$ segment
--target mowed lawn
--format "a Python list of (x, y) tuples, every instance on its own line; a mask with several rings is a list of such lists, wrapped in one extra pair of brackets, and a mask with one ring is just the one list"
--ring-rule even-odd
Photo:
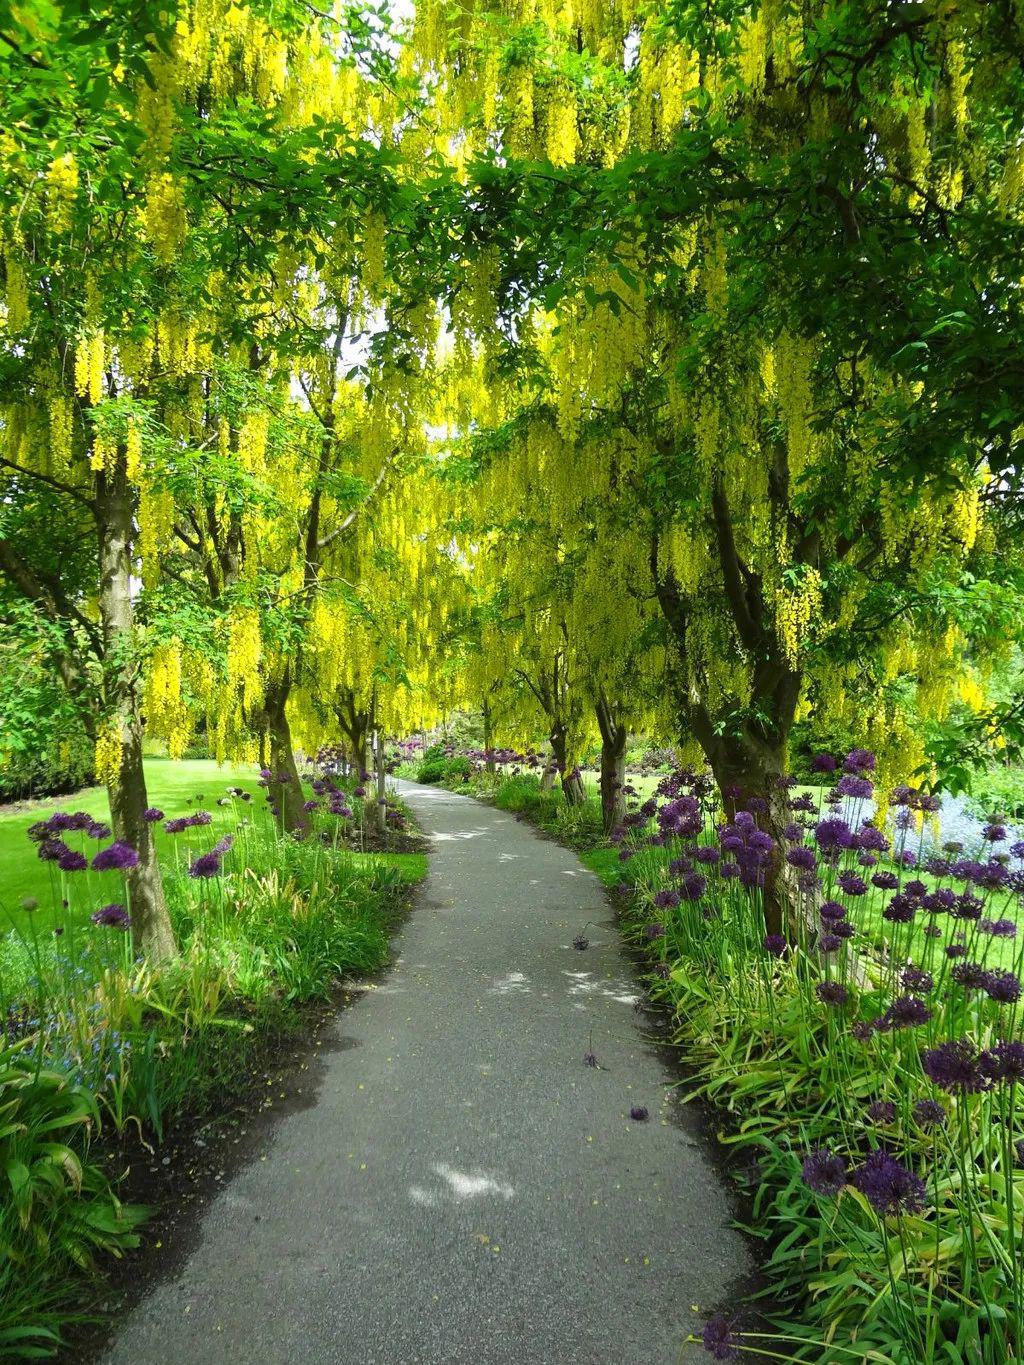
[[(203, 810), (210, 812), (213, 823), (169, 836), (160, 822), (153, 827), (163, 867), (176, 868), (209, 850), (224, 834), (235, 834), (240, 820), (269, 821), (264, 791), (258, 786), (258, 773), (255, 765), (220, 765), (211, 760), (177, 760), (155, 757), (145, 759), (149, 801), (169, 819)], [(38, 859), (38, 846), (26, 836), (29, 826), (58, 810), (85, 812), (110, 824), (106, 790), (96, 786), (71, 795), (0, 807), (0, 934), (24, 927), (23, 898), (37, 899), (36, 928), (50, 927), (64, 889), (56, 865)], [(72, 905), (77, 919), (111, 901), (124, 902), (123, 876), (116, 872), (99, 873), (90, 871), (63, 878), (73, 887)], [(351, 854), (353, 861), (361, 864), (393, 867), (406, 885), (417, 883), (426, 875), (426, 856), (418, 853)], [(94, 841), (76, 833), (66, 836), (70, 844), (90, 856), (109, 841)], [(229, 787), (239, 787), (253, 796), (251, 801), (227, 797)], [(227, 798), (228, 804), (220, 807), (217, 801)]]
[[(154, 828), (161, 857), (173, 865), (176, 861), (209, 849), (224, 834), (233, 832), (240, 818), (246, 815), (261, 818), (266, 805), (257, 783), (258, 773), (254, 765), (219, 765), (213, 760), (172, 760), (158, 757), (145, 759), (149, 803), (170, 818), (203, 810), (210, 811), (213, 824), (168, 836), (159, 822)], [(21, 901), (32, 896), (39, 902), (38, 916), (48, 921), (56, 899), (60, 900), (61, 875), (53, 864), (40, 861), (37, 845), (26, 836), (29, 826), (57, 811), (84, 811), (109, 824), (109, 809), (105, 788), (93, 787), (65, 796), (0, 808), (0, 933), (8, 929), (22, 914)], [(96, 906), (124, 899), (123, 878), (118, 872), (96, 873), (72, 873), (76, 905), (81, 904), (80, 886), (88, 878), (90, 899)], [(68, 835), (70, 845), (90, 855), (110, 841), (83, 840), (80, 834)], [(216, 805), (233, 785), (254, 794), (251, 802), (233, 800), (226, 807)]]

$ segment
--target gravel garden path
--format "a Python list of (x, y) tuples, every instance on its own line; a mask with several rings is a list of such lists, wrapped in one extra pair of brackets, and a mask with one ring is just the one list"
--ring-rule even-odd
[[(729, 1226), (730, 1200), (711, 1163), (696, 1115), (677, 1104), (669, 1075), (634, 1006), (638, 988), (598, 881), (573, 855), (507, 815), (446, 791), (403, 783), (401, 789), (433, 843), (430, 875), (397, 942), (398, 960), (325, 1034), (323, 1078), (315, 1104), (280, 1121), (265, 1155), (240, 1171), (207, 1209), (198, 1243), (176, 1279), (160, 1283), (124, 1320), (105, 1359), (108, 1365), (664, 1365), (709, 1359), (700, 1347), (680, 1344), (714, 1307), (727, 1306), (751, 1268), (744, 1242)], [(634, 1105), (650, 1111), (646, 1122), (630, 1119)], [(591, 1045), (599, 1066), (584, 1063)], [(590, 946), (573, 948), (581, 932)]]

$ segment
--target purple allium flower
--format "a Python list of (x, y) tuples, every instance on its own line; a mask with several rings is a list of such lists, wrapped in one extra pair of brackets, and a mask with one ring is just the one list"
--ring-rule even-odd
[(856, 931), (854, 926), (849, 920), (831, 921), (828, 927), (830, 932), (841, 939), (849, 939), (855, 936)]
[(925, 1073), (939, 1088), (950, 1092), (961, 1091), (968, 1093), (983, 1091), (990, 1086), (984, 1073), (977, 1048), (969, 1039), (946, 1041), (935, 1048), (925, 1050), (922, 1055), (922, 1066)]
[(810, 765), (810, 771), (818, 773), (832, 773), (838, 768), (838, 761), (833, 755), (823, 752), (817, 754), (812, 757)]
[(649, 1112), (646, 1106), (636, 1105), (630, 1109), (630, 1117), (633, 1121), (640, 1122), (646, 1121), (649, 1117)]
[(817, 1194), (829, 1197), (835, 1197), (847, 1182), (847, 1166), (844, 1159), (821, 1148), (815, 1148), (808, 1154), (802, 1165), (802, 1177), (805, 1184)]
[(815, 805), (812, 798), (808, 793), (791, 799), (788, 804), (790, 810), (796, 812), (813, 813), (815, 810)]
[(989, 998), (999, 1003), (1010, 1004), (1017, 1002), (1021, 996), (1021, 982), (1018, 976), (1010, 970), (992, 969), (985, 974), (982, 986)]
[(872, 868), (877, 866), (878, 858), (874, 853), (863, 852), (859, 854), (857, 861), (860, 866), (866, 868)]
[(918, 879), (912, 879), (907, 881), (904, 887), (904, 892), (909, 896), (919, 900), (927, 894), (928, 888), (926, 884)]
[(366, 789), (362, 786), (356, 786), (353, 791), (353, 796), (360, 799), (366, 797)]
[(930, 1128), (943, 1126), (946, 1121), (947, 1113), (943, 1105), (935, 1100), (926, 1098), (916, 1102), (914, 1106), (914, 1116), (922, 1128)]
[(307, 813), (319, 808), (319, 802), (315, 800), (308, 800), (303, 803), (302, 808)]
[(837, 879), (838, 884), (845, 894), (856, 897), (864, 895), (867, 891), (867, 884), (861, 876), (851, 869), (847, 869), (839, 872)]
[(776, 957), (782, 957), (786, 950), (786, 940), (782, 934), (766, 934), (763, 946), (770, 955)]
[(848, 753), (843, 762), (843, 771), (848, 774), (862, 775), (875, 770), (876, 766), (876, 758), (874, 753), (862, 748), (855, 748)]
[(933, 938), (941, 937), (941, 930), (936, 924), (929, 924), (923, 928), (922, 933), (926, 936)]
[(99, 851), (92, 860), (92, 868), (97, 871), (114, 870), (124, 870), (136, 866), (139, 861), (139, 854), (132, 846), (123, 841), (116, 841), (106, 848)]
[(705, 877), (695, 872), (689, 872), (682, 877), (680, 885), (679, 896), (682, 900), (691, 901), (697, 901), (703, 896), (708, 882)]
[(815, 988), (816, 996), (821, 1003), (831, 1006), (843, 1006), (849, 998), (849, 992), (846, 986), (839, 982), (833, 981), (820, 981)]
[(702, 1340), (704, 1349), (716, 1360), (727, 1361), (737, 1357), (737, 1349), (736, 1338), (728, 1319), (722, 1314), (716, 1314), (708, 1320), (703, 1329)]
[(822, 932), (818, 937), (817, 944), (818, 951), (823, 955), (829, 955), (835, 953), (841, 948), (843, 941), (841, 937), (835, 934), (826, 932)]
[(721, 863), (719, 868), (720, 876), (724, 879), (728, 880), (740, 877), (740, 868), (738, 864), (730, 861), (726, 861)]
[(869, 1041), (874, 1033), (874, 1027), (872, 1023), (864, 1020), (857, 1020), (852, 1025), (850, 1031), (852, 1037), (857, 1041), (863, 1043)]
[(91, 915), (92, 922), (98, 925), (126, 929), (130, 926), (130, 918), (124, 906), (120, 904), (108, 904)]
[(884, 1100), (875, 1100), (867, 1109), (867, 1117), (872, 1123), (886, 1125), (894, 1123), (897, 1115), (896, 1103)]
[(1014, 938), (1017, 934), (1017, 924), (1012, 920), (1006, 918), (998, 920), (979, 920), (977, 925), (979, 932), (985, 933), (991, 936), (1001, 938)]
[(202, 879), (214, 877), (221, 872), (221, 854), (211, 851), (197, 858), (189, 867), (188, 876), (194, 879)]
[(51, 862), (59, 862), (61, 858), (69, 855), (72, 851), (64, 841), (56, 838), (47, 838), (40, 843), (38, 849), (38, 856), (40, 860)]
[(1024, 1081), (1024, 1042), (1013, 1040), (1002, 1040), (995, 1044), (988, 1055), (990, 1059), (985, 1068), (992, 1080), (1007, 1083), (1018, 1084)]
[(925, 1184), (920, 1178), (887, 1153), (876, 1148), (853, 1173), (852, 1182), (864, 1195), (880, 1215), (895, 1215), (917, 1211), (924, 1207), (926, 1192)]
[(841, 903), (834, 901), (824, 901), (820, 907), (819, 912), (821, 918), (823, 922), (833, 923), (845, 919), (847, 914), (847, 909)]
[(883, 832), (869, 822), (864, 822), (857, 833), (857, 843), (860, 848), (877, 852), (886, 852), (890, 846), (890, 842)]
[(847, 821), (838, 817), (827, 817), (817, 823), (814, 829), (814, 837), (819, 847), (824, 851), (832, 852), (850, 848), (853, 842), (853, 834)]
[(964, 943), (960, 942), (955, 942), (946, 946), (944, 953), (947, 958), (951, 959), (965, 957), (967, 949)]
[(164, 812), (158, 808), (150, 807), (145, 810), (143, 817), (146, 822), (153, 823), (160, 821), (164, 819)]
[(904, 968), (901, 977), (901, 981), (905, 989), (920, 994), (926, 994), (933, 989), (934, 981), (930, 973), (911, 963)]
[(840, 796), (861, 799), (869, 798), (873, 795), (874, 789), (873, 784), (866, 778), (858, 776), (845, 775), (838, 782), (835, 789)]
[(949, 911), (950, 915), (954, 918), (969, 922), (976, 922), (981, 916), (984, 906), (983, 900), (966, 892), (956, 898)]
[(680, 904), (680, 892), (671, 888), (663, 888), (655, 893), (653, 900), (655, 906), (662, 909), (668, 909), (676, 907)]
[(1004, 841), (1007, 837), (1007, 831), (1004, 825), (993, 821), (985, 825), (982, 831), (982, 837), (986, 840), (993, 843)]
[(968, 961), (963, 961), (956, 964), (952, 969), (950, 974), (953, 981), (966, 990), (977, 990), (986, 988), (989, 975), (981, 964)]
[(575, 950), (580, 951), (585, 951), (589, 946), (589, 939), (581, 933), (575, 936), (572, 945)]
[(814, 850), (805, 846), (797, 846), (789, 850), (786, 855), (786, 860), (788, 864), (794, 867), (808, 869), (814, 869), (817, 865), (817, 860)]
[(592, 1068), (597, 1068), (599, 1064), (596, 1055), (590, 1047), (583, 1056), (583, 1060), (586, 1065)]
[(803, 835), (803, 826), (795, 821), (787, 824), (783, 829), (783, 837), (789, 841), (796, 841), (801, 839)]
[(83, 871), (88, 868), (88, 861), (82, 853), (70, 849), (58, 859), (58, 867), (63, 871), (69, 873)]
[(902, 893), (897, 893), (890, 900), (888, 904), (882, 911), (882, 918), (892, 923), (909, 923), (916, 917), (917, 905), (913, 900)]
[(644, 934), (648, 940), (653, 940), (665, 936), (666, 931), (663, 925), (656, 923), (650, 923), (645, 926)]
[(911, 995), (900, 996), (892, 1002), (881, 1017), (875, 1021), (875, 1027), (880, 1033), (921, 1026), (929, 1021), (933, 1016), (933, 1011), (921, 1000)]
[(721, 854), (718, 848), (708, 845), (702, 845), (694, 851), (694, 859), (699, 863), (711, 865), (719, 862)]
[(85, 832), (91, 838), (98, 841), (109, 838), (111, 834), (110, 826), (98, 821), (89, 825)]

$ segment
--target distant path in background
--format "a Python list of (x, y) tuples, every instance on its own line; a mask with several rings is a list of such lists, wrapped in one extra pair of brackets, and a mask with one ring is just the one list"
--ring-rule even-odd
[[(430, 876), (400, 937), (398, 965), (325, 1033), (325, 1071), (316, 1104), (281, 1121), (266, 1155), (236, 1176), (205, 1213), (201, 1239), (177, 1280), (162, 1283), (129, 1314), (106, 1357), (108, 1365), (666, 1365), (708, 1359), (701, 1347), (680, 1345), (714, 1307), (727, 1304), (751, 1268), (742, 1237), (729, 1228), (730, 1200), (709, 1159), (696, 1117), (677, 1104), (663, 1065), (635, 1010), (636, 982), (598, 882), (571, 853), (502, 813), (446, 791), (401, 783), (399, 789), (434, 842)], [(646, 1106), (648, 1122), (631, 1121), (630, 1106)], [(598, 1069), (583, 1062), (592, 1038)], [(591, 941), (582, 952), (572, 942), (581, 932)]]

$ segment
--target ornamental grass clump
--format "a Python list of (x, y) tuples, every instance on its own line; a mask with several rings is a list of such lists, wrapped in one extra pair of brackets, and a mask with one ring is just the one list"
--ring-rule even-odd
[[(1024, 1130), (1021, 983), (1024, 964), (1017, 928), (1024, 883), (1024, 841), (1006, 849), (1007, 829), (995, 819), (980, 828), (973, 847), (939, 844), (937, 797), (903, 786), (881, 803), (870, 751), (814, 760), (829, 788), (802, 792), (782, 778), (776, 794), (727, 791), (721, 804), (702, 774), (678, 771), (662, 781), (653, 800), (631, 799), (611, 842), (634, 892), (628, 912), (654, 969), (651, 990), (674, 1008), (681, 1038), (701, 1069), (700, 1093), (735, 1112), (739, 1127), (730, 1144), (755, 1148), (762, 1179), (756, 1194), (758, 1224), (771, 1241), (767, 1268), (780, 1303), (780, 1340), (792, 1359), (962, 1360), (997, 1365), (1024, 1354)], [(783, 933), (769, 932), (765, 919), (766, 888), (781, 888), (788, 915)], [(781, 799), (790, 819), (770, 818)]]

